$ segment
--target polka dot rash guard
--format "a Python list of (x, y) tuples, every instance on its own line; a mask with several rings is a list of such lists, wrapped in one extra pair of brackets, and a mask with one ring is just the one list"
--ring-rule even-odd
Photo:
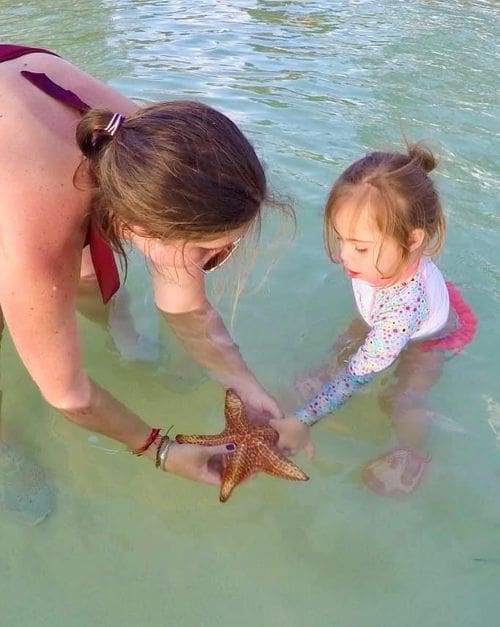
[[(448, 292), (442, 275), (430, 259), (423, 259), (412, 278), (393, 285), (378, 289), (358, 279), (353, 281), (356, 302), (361, 314), (371, 328), (364, 343), (337, 376), (321, 388), (317, 395), (294, 415), (299, 419), (310, 426), (342, 405), (354, 391), (373, 379), (376, 374), (391, 365), (412, 338), (419, 337), (422, 326), (427, 326), (425, 335), (435, 332), (444, 326), (448, 318), (449, 308)], [(430, 315), (430, 305), (434, 305), (433, 316)], [(432, 317), (432, 325), (427, 324)]]

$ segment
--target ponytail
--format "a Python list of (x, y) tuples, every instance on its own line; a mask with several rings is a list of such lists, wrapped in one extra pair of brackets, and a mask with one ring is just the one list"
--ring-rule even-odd
[(84, 114), (79, 123), (76, 130), (76, 141), (84, 157), (92, 161), (98, 158), (99, 155), (110, 142), (116, 132), (120, 127), (125, 118), (117, 113), (102, 109), (92, 109)]

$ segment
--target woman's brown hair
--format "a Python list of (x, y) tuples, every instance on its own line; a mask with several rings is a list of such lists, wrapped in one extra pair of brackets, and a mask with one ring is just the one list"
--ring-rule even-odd
[[(324, 235), (325, 243), (330, 259), (335, 262), (339, 261), (338, 241), (334, 227), (335, 214), (343, 201), (354, 196), (358, 203), (358, 212), (368, 202), (377, 226), (384, 237), (393, 237), (401, 247), (401, 261), (395, 275), (406, 265), (410, 257), (409, 242), (411, 232), (415, 229), (423, 229), (424, 239), (420, 252), (431, 256), (439, 254), (444, 241), (445, 219), (438, 193), (428, 173), (434, 169), (437, 163), (436, 159), (431, 151), (421, 143), (407, 145), (408, 153), (374, 151), (350, 165), (335, 182), (329, 195), (324, 211)], [(357, 215), (353, 215), (354, 222)]]
[(264, 170), (251, 144), (237, 126), (225, 115), (202, 103), (191, 101), (161, 102), (141, 109), (123, 120), (113, 137), (105, 130), (113, 115), (110, 111), (95, 109), (83, 115), (76, 132), (77, 143), (88, 164), (88, 170), (95, 189), (92, 210), (93, 217), (104, 236), (118, 253), (125, 254), (120, 239), (123, 229), (138, 227), (153, 238), (190, 241), (208, 239), (259, 221), (261, 204), (267, 199), (267, 188)]

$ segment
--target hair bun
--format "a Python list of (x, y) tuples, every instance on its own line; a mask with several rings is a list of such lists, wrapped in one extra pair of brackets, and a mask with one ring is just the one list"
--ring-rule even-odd
[(422, 142), (418, 142), (414, 144), (407, 144), (408, 155), (413, 163), (421, 167), (427, 174), (436, 168), (438, 161), (430, 149)]
[(113, 117), (113, 112), (102, 109), (91, 109), (83, 115), (77, 126), (76, 133), (76, 141), (82, 153), (86, 158), (91, 159), (95, 158), (106, 144), (112, 139), (112, 135), (106, 129)]

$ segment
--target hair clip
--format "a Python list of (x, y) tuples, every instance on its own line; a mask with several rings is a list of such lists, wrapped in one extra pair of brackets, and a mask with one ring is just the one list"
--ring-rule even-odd
[(111, 119), (107, 125), (103, 130), (113, 137), (116, 132), (122, 123), (125, 119), (125, 117), (118, 113), (114, 113)]

